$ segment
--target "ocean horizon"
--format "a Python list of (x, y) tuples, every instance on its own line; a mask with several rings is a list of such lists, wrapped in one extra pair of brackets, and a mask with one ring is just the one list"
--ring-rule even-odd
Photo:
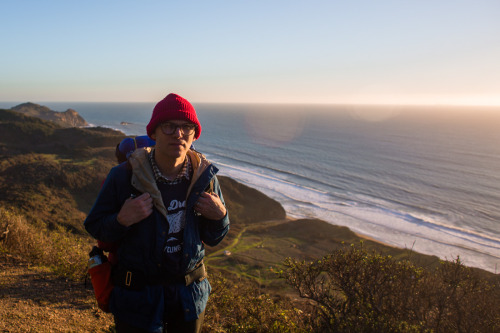
[[(220, 173), (259, 190), (281, 203), (291, 218), (317, 218), (336, 225), (346, 226), (356, 233), (396, 247), (404, 248), (450, 260), (458, 258), (466, 265), (498, 273), (500, 261), (500, 107), (415, 106), (411, 107), (389, 106), (230, 104), (201, 104), (194, 104), (202, 127), (201, 137), (194, 145), (220, 168)], [(45, 102), (40, 104), (58, 112), (73, 108), (93, 126), (103, 126), (117, 129), (128, 135), (143, 135), (155, 103), (117, 103)], [(1, 102), (0, 107), (8, 108), (18, 105)]]

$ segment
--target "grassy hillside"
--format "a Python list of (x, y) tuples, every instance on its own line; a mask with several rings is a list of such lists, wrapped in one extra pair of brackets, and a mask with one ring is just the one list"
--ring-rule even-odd
[[(0, 153), (10, 155), (14, 155), (31, 152), (63, 155), (78, 159), (87, 157), (92, 154), (97, 153), (91, 148), (110, 148), (115, 146), (126, 136), (122, 133), (111, 129), (99, 127), (85, 128), (69, 127), (71, 128), (62, 127), (53, 122), (44, 120), (37, 118), (24, 115), (15, 111), (0, 109)], [(107, 154), (109, 158), (113, 154)], [(101, 154), (98, 150), (97, 154)]]
[(63, 226), (76, 232), (82, 232), (82, 221), (92, 204), (102, 181), (114, 163), (114, 146), (125, 137), (123, 133), (103, 128), (64, 128), (54, 123), (27, 116), (8, 110), (0, 110), (0, 205), (25, 216), (34, 224), (48, 226), (53, 229), (56, 225)]

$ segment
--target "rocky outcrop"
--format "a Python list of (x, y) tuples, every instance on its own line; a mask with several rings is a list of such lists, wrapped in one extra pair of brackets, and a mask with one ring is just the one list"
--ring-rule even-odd
[(58, 124), (63, 127), (75, 127), (88, 126), (88, 124), (83, 117), (80, 116), (76, 110), (69, 109), (64, 112), (60, 112), (54, 111), (45, 106), (40, 105), (33, 103), (27, 102), (29, 103), (24, 103), (11, 108), (11, 110), (30, 116), (40, 118), (45, 120), (52, 121)]

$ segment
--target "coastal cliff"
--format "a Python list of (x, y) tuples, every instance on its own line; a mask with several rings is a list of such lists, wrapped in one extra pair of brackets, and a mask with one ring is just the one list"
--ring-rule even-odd
[(57, 124), (63, 127), (76, 127), (89, 126), (85, 119), (78, 114), (78, 112), (73, 109), (69, 109), (63, 112), (54, 111), (45, 106), (43, 106), (33, 103), (30, 102), (26, 103), (20, 104), (11, 108), (12, 111), (18, 112), (28, 116), (35, 117), (46, 120), (55, 122)]

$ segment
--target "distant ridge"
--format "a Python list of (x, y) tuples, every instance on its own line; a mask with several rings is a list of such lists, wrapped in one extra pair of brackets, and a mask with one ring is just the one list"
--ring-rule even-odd
[(69, 109), (63, 112), (54, 111), (45, 106), (29, 102), (12, 107), (11, 110), (30, 116), (40, 118), (45, 120), (52, 121), (63, 127), (76, 127), (87, 126), (89, 125), (84, 118), (79, 115), (78, 112), (73, 109)]
[[(10, 109), (0, 109), (0, 154), (15, 155), (27, 153), (67, 154), (77, 157), (81, 155), (83, 151), (93, 148), (115, 147), (126, 135), (122, 132), (107, 128), (99, 127), (84, 127), (62, 126), (57, 122), (43, 119)], [(114, 148), (111, 154), (112, 159), (114, 156)]]

